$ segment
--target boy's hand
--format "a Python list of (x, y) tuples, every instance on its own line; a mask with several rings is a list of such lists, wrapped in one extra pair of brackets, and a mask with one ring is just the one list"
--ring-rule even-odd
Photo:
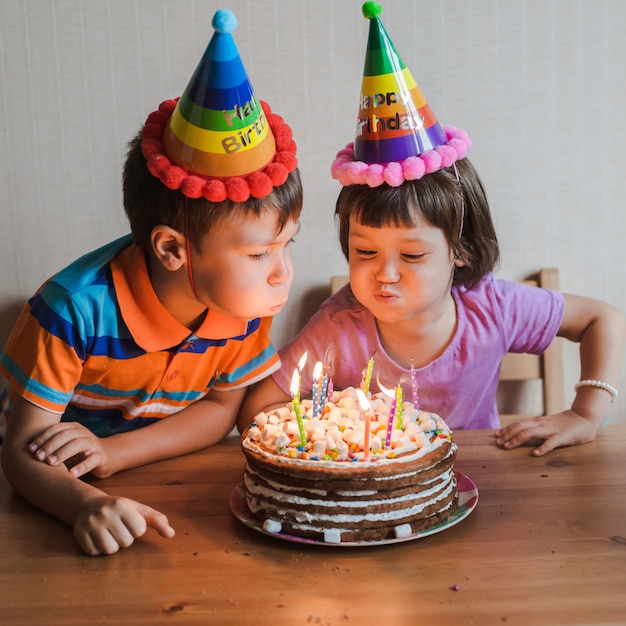
[(163, 537), (169, 538), (174, 536), (175, 531), (170, 525), (165, 515), (148, 506), (126, 498), (103, 495), (93, 501), (80, 513), (73, 526), (74, 534), (80, 546), (88, 555), (95, 556), (102, 554), (110, 555), (117, 552), (122, 548), (126, 548), (133, 544), (135, 539), (143, 535), (149, 527), (153, 528)]
[(106, 478), (113, 473), (111, 468), (106, 440), (98, 437), (81, 424), (76, 422), (59, 422), (47, 428), (31, 441), (28, 448), (31, 453), (38, 459), (54, 466), (63, 463), (67, 463), (73, 476), (80, 477), (90, 472), (97, 478)]
[(540, 416), (522, 419), (498, 430), (495, 435), (496, 443), (506, 449), (516, 448), (532, 440), (539, 439), (544, 441), (540, 446), (533, 450), (533, 456), (541, 456), (559, 447), (582, 444), (594, 440), (599, 426), (591, 420), (581, 416), (570, 409), (561, 413), (545, 416)]

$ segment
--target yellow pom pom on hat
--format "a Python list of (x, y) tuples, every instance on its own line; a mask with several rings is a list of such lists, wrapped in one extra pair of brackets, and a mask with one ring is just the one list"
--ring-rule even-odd
[(291, 129), (279, 115), (273, 113), (269, 105), (256, 97), (232, 35), (237, 26), (236, 16), (230, 10), (222, 9), (215, 13), (212, 22), (215, 32), (180, 99), (163, 101), (157, 110), (149, 115), (142, 130), (142, 149), (149, 171), (171, 189), (178, 189), (189, 198), (203, 197), (213, 202), (221, 202), (228, 198), (235, 202), (245, 202), (250, 197), (263, 198), (270, 194), (275, 186), (281, 186), (297, 165), (296, 148)]
[(331, 169), (332, 174), (342, 185), (363, 184), (373, 187), (385, 184), (396, 187), (406, 180), (419, 179), (424, 175), (452, 165), (456, 160), (465, 157), (472, 145), (466, 132), (454, 127), (441, 125), (409, 70), (400, 56), (381, 22), (382, 6), (374, 2), (364, 2), (362, 9), (364, 17), (370, 21), (355, 140), (338, 153)]

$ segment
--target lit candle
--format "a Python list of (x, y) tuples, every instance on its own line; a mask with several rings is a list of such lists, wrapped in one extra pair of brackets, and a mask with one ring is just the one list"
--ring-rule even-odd
[[(296, 387), (297, 387), (296, 392), (294, 392), (292, 387), (292, 394), (297, 401), (300, 402), (301, 386), (301, 373), (303, 369), (307, 359), (308, 353), (306, 350), (301, 357), (298, 363), (297, 369), (298, 375)], [(292, 382), (293, 385), (293, 379)]]
[(299, 388), (300, 382), (300, 371), (296, 368), (293, 373), (290, 389), (292, 396), (293, 405), (299, 431), (301, 446), (306, 446), (307, 441), (302, 418), (300, 411)]
[(320, 411), (322, 411), (324, 407), (327, 400), (328, 389), (329, 379), (328, 372), (328, 368), (324, 366), (324, 374), (322, 380), (322, 384), (320, 394)]
[(323, 365), (321, 361), (318, 361), (314, 367), (313, 376), (312, 390), (313, 412), (313, 418), (316, 418), (320, 409), (319, 385), (319, 381), (322, 373)]
[(391, 444), (391, 437), (393, 428), (393, 424), (396, 410), (397, 400), (397, 396), (396, 392), (388, 389), (382, 385), (379, 380), (378, 384), (383, 393), (388, 396), (392, 398), (390, 408), (386, 433), (385, 447), (389, 448)]
[(362, 384), (363, 390), (366, 394), (369, 392), (374, 363), (374, 359), (375, 351), (370, 358), (368, 362), (367, 369), (366, 368), (364, 383)]
[(357, 396), (360, 404), (364, 412), (365, 423), (364, 440), (363, 444), (364, 460), (369, 460), (370, 454), (370, 435), (371, 423), (370, 404), (364, 393), (360, 388), (357, 391)]
[(417, 380), (417, 374), (413, 364), (413, 360), (411, 357), (411, 365), (410, 369), (412, 390), (413, 398), (413, 403), (416, 409), (419, 411), (419, 402)]

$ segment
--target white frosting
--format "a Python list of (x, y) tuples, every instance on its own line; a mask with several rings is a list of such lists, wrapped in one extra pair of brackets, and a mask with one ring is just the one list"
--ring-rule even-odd
[[(326, 528), (312, 524), (291, 523), (291, 525), (295, 531), (311, 531), (320, 533), (324, 533), (329, 532), (332, 528)], [(439, 512), (444, 514), (450, 510), (454, 503), (450, 502), (447, 506), (442, 508)], [(341, 529), (336, 529), (340, 532), (341, 532)]]
[[(244, 484), (249, 494), (258, 499), (266, 500), (270, 497), (276, 508), (277, 517), (282, 517), (296, 510), (290, 506), (298, 506), (317, 507), (315, 514), (298, 510), (296, 514), (300, 521), (332, 521), (344, 523), (356, 523), (366, 521), (373, 522), (383, 520), (387, 521), (404, 518), (409, 515), (416, 515), (432, 504), (449, 496), (456, 483), (452, 479), (452, 469), (442, 475), (443, 480), (430, 489), (394, 498), (363, 500), (353, 500), (349, 499), (332, 501), (303, 496), (296, 496), (263, 487), (250, 480), (248, 476), (244, 476)], [(403, 504), (400, 508), (378, 512), (372, 512), (371, 508), (379, 505), (387, 507), (395, 504)], [(333, 508), (347, 508), (352, 512), (339, 514), (332, 511)]]
[(389, 446), (386, 445), (391, 399), (383, 394), (376, 394), (369, 399), (371, 404), (369, 460), (364, 453), (365, 428), (366, 418), (357, 401), (355, 388), (349, 388), (341, 392), (334, 393), (332, 402), (327, 402), (322, 415), (314, 418), (312, 414), (312, 402), (306, 399), (301, 402), (302, 423), (307, 439), (305, 447), (301, 442), (297, 420), (292, 403), (269, 412), (257, 415), (243, 442), (245, 448), (265, 457), (298, 465), (307, 465), (313, 461), (322, 466), (334, 467), (337, 462), (353, 462), (385, 464), (398, 464), (400, 455), (403, 461), (413, 461), (441, 446), (451, 438), (451, 432), (442, 418), (435, 414), (418, 410), (409, 402), (404, 402), (400, 420), (395, 416)]

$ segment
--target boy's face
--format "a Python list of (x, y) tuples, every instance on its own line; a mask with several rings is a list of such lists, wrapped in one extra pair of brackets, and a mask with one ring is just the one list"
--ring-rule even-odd
[(278, 215), (275, 209), (267, 208), (258, 216), (236, 211), (211, 229), (203, 239), (200, 253), (192, 251), (192, 269), (198, 298), (210, 309), (244, 320), (272, 316), (278, 313), (287, 301), (294, 274), (290, 246), (299, 228), (298, 222), (290, 221), (278, 233)]
[(431, 225), (420, 217), (414, 228), (387, 226), (376, 228), (364, 226), (351, 216), (348, 239), (350, 282), (354, 295), (382, 323), (394, 323), (413, 320), (419, 316), (437, 315), (449, 302), (455, 260), (447, 240), (442, 230)]

